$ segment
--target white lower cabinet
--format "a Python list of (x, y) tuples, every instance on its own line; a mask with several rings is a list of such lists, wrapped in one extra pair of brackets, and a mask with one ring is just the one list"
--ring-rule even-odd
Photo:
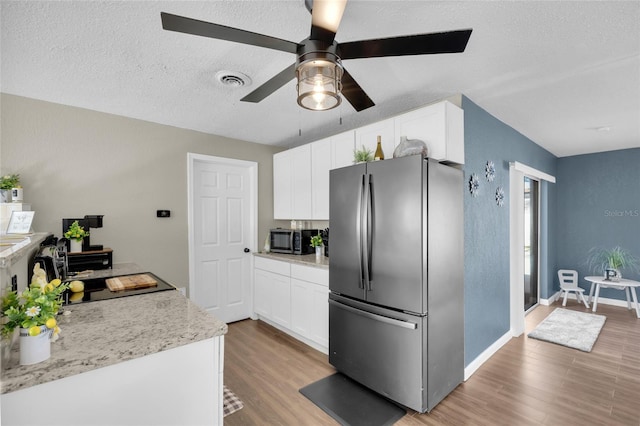
[(328, 354), (328, 269), (307, 266), (259, 257), (255, 257), (254, 268), (254, 311), (259, 317), (307, 344), (323, 352)]

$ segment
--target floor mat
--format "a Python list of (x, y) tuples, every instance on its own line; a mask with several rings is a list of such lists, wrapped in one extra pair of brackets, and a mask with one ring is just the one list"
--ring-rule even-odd
[(347, 426), (385, 426), (392, 425), (407, 413), (403, 408), (343, 375), (336, 373), (302, 388), (298, 391), (310, 400), (342, 425)]
[(224, 408), (223, 416), (227, 416), (243, 408), (243, 404), (241, 400), (231, 391), (224, 385), (223, 402), (223, 410)]

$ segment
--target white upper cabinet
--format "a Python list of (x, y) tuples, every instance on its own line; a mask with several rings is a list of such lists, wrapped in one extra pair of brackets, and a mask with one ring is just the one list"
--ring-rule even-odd
[(311, 152), (311, 144), (308, 144), (291, 149), (292, 155), (292, 175), (291, 179), (292, 185), (292, 216), (288, 219), (308, 219), (312, 218), (312, 198), (311, 193), (312, 189)]
[(373, 152), (374, 154), (377, 146), (377, 136), (381, 136), (382, 148), (385, 159), (389, 159), (393, 157), (393, 152), (399, 141), (399, 137), (396, 142), (394, 127), (394, 119), (391, 118), (362, 127), (355, 130), (356, 141), (355, 144), (355, 148), (359, 150), (364, 146)]
[(355, 131), (352, 130), (333, 136), (329, 138), (331, 143), (331, 169), (334, 169), (352, 165), (353, 164), (355, 143)]
[(274, 210), (274, 219), (288, 219), (292, 218), (292, 164), (291, 159), (292, 155), (291, 150), (287, 150), (274, 154), (273, 159), (273, 188)]
[(311, 157), (312, 161), (311, 168), (311, 179), (312, 215), (311, 219), (316, 220), (329, 220), (329, 171), (331, 167), (331, 138), (327, 138), (311, 143)]
[[(459, 164), (464, 164), (464, 119), (463, 110), (450, 102), (444, 101), (400, 115), (394, 118), (395, 124), (395, 134), (396, 146), (399, 142), (401, 136), (405, 136), (409, 139), (418, 139), (423, 141), (427, 144), (429, 157), (440, 161), (447, 161)], [(385, 158), (388, 155), (385, 150)]]
[(274, 213), (274, 219), (311, 219), (312, 206), (311, 191), (312, 182), (311, 177), (311, 148), (309, 144), (277, 153), (273, 155)]
[(353, 130), (275, 154), (273, 158), (274, 208), (274, 219), (329, 220), (329, 170), (352, 165), (354, 156), (354, 149), (360, 149), (363, 145), (374, 153), (377, 145), (377, 137), (381, 136), (383, 153), (386, 159), (390, 159), (402, 136), (423, 141), (427, 144), (429, 157), (437, 160), (460, 164), (464, 164), (464, 115), (463, 110), (450, 102), (443, 101)]

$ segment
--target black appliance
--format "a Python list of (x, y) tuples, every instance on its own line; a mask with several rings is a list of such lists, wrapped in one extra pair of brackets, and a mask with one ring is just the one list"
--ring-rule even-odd
[[(79, 225), (83, 227), (86, 231), (90, 233), (90, 228), (99, 228), (103, 227), (103, 215), (85, 215), (84, 218), (66, 218), (62, 219), (62, 231), (63, 235), (69, 228), (74, 221), (78, 221)], [(87, 235), (83, 240), (82, 251), (94, 251), (103, 249), (103, 245), (91, 245), (90, 239), (90, 235)], [(67, 251), (71, 251), (69, 245), (67, 245)]]
[[(112, 277), (94, 278), (88, 279), (76, 278), (84, 283), (84, 291), (79, 293), (73, 293), (68, 290), (64, 293), (63, 297), (65, 305), (105, 300), (130, 296), (157, 292), (161, 291), (176, 290), (176, 288), (158, 277), (154, 274), (149, 272), (143, 272), (129, 275), (147, 274), (157, 281), (157, 286), (119, 291), (110, 291), (106, 284), (106, 279)], [(71, 278), (66, 281), (71, 281)]]
[(59, 240), (52, 236), (42, 242), (28, 266), (27, 277), (30, 282), (35, 264), (39, 264), (41, 269), (45, 271), (47, 278), (47, 282), (57, 278), (63, 280), (66, 278), (68, 270), (66, 240), (63, 239)]
[(321, 230), (315, 229), (305, 229), (299, 230), (279, 228), (270, 230), (270, 252), (279, 253), (301, 255), (311, 254), (315, 252), (315, 250), (311, 245), (311, 238), (319, 234)]
[(332, 255), (329, 267), (329, 361), (337, 370), (390, 399), (420, 412), (429, 411), (463, 380), (464, 372), (463, 269), (463, 179), (461, 170), (416, 155), (334, 169), (330, 173), (330, 211), (332, 234)]

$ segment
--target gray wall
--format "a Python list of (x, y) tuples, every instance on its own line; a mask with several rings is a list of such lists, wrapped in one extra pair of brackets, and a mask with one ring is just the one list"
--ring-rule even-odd
[[(62, 235), (61, 218), (82, 217), (87, 214), (104, 214), (104, 228), (92, 229), (91, 242), (114, 249), (114, 263), (134, 262), (178, 286), (188, 286), (187, 185), (187, 152), (254, 161), (258, 162), (258, 248), (262, 247), (265, 236), (273, 224), (272, 155), (283, 148), (246, 142), (99, 112), (9, 95), (1, 94), (1, 115), (0, 174), (20, 173), (25, 200), (36, 212), (33, 228), (37, 231), (52, 231), (57, 237)], [(171, 209), (171, 219), (156, 219), (156, 209)]]
[[(640, 148), (560, 158), (558, 162), (558, 232), (557, 245), (558, 251), (557, 262), (558, 268), (575, 269), (579, 272), (580, 285), (588, 290), (589, 286), (582, 278), (588, 275), (598, 275), (589, 270), (585, 262), (592, 247), (610, 248), (620, 246), (626, 249), (636, 256), (640, 256)], [(624, 292), (604, 288), (601, 292), (602, 297), (624, 300)], [(637, 272), (622, 270), (623, 277), (640, 280), (640, 276)], [(560, 289), (556, 278), (554, 288)]]
[[(556, 175), (556, 157), (513, 129), (492, 116), (464, 95), (462, 101), (465, 126), (465, 192), (464, 199), (465, 245), (465, 363), (466, 366), (510, 329), (510, 303), (509, 162), (518, 161), (552, 175)], [(542, 299), (548, 297), (555, 272), (555, 213), (556, 191), (555, 185), (543, 182), (541, 186), (541, 224), (546, 227), (541, 230), (540, 282)], [(476, 173), (480, 179), (480, 189), (477, 197), (472, 197), (468, 190), (468, 180), (472, 173)], [(485, 177), (485, 165), (487, 161), (494, 161), (496, 169), (496, 179), (489, 183)], [(505, 195), (505, 205), (499, 208), (495, 201), (495, 189), (502, 185)]]

